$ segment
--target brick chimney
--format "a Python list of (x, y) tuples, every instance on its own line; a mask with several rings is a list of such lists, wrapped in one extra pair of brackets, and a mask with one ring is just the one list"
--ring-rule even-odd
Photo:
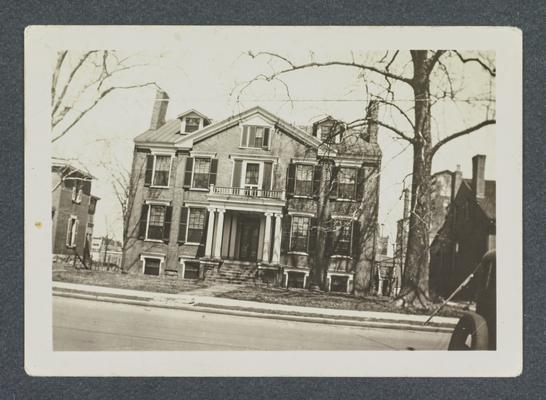
[(369, 143), (377, 143), (378, 125), (376, 121), (378, 120), (379, 104), (378, 100), (371, 100), (368, 105), (367, 114), (368, 125), (367, 130)]
[(451, 201), (453, 201), (455, 197), (456, 196), (462, 181), (462, 173), (460, 164), (457, 164), (456, 170), (452, 175), (452, 180), (451, 197)]
[(472, 159), (473, 164), (472, 181), (472, 188), (474, 191), (477, 198), (485, 198), (485, 180), (484, 175), (486, 155), (475, 155)]
[(165, 118), (167, 110), (168, 105), (169, 97), (166, 92), (161, 90), (157, 90), (151, 119), (150, 128), (151, 129), (155, 130), (162, 126), (165, 122)]

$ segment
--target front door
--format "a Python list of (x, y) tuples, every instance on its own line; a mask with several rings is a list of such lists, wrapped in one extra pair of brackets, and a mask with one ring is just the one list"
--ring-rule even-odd
[(239, 259), (243, 261), (257, 261), (259, 230), (259, 219), (250, 217), (242, 216), (239, 221), (240, 242), (239, 255)]

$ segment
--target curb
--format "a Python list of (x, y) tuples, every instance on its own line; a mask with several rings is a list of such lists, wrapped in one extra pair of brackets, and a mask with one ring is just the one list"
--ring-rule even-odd
[(120, 296), (108, 295), (72, 290), (67, 291), (53, 288), (53, 296), (123, 304), (169, 309), (217, 314), (289, 321), (296, 322), (319, 323), (323, 324), (347, 326), (415, 331), (437, 333), (451, 333), (454, 328), (444, 324), (433, 326), (429, 325), (425, 326), (419, 324), (395, 321), (367, 319), (334, 318), (319, 315), (301, 314), (273, 313), (268, 310), (258, 309), (253, 310), (206, 304), (202, 303), (172, 304), (168, 304), (148, 298), (138, 298), (134, 296)]

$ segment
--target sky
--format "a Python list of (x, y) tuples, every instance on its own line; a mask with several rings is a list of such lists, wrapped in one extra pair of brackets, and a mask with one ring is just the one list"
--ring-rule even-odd
[[(370, 94), (386, 94), (386, 81), (371, 73), (364, 73), (354, 68), (337, 66), (307, 69), (282, 75), (283, 83), (258, 81), (241, 90), (254, 77), (287, 67), (287, 63), (266, 56), (250, 57), (247, 52), (275, 52), (295, 62), (338, 60), (377, 63), (386, 51), (371, 50), (357, 40), (338, 41), (327, 35), (332, 40), (325, 40), (319, 36), (299, 35), (287, 28), (275, 36), (256, 27), (252, 34), (215, 29), (185, 30), (183, 34), (175, 32), (154, 51), (119, 51), (120, 57), (131, 56), (130, 61), (139, 66), (122, 72), (114, 82), (121, 85), (155, 81), (170, 97), (167, 119), (173, 118), (187, 109), (193, 108), (218, 121), (256, 105), (260, 105), (280, 117), (297, 125), (308, 125), (327, 114), (348, 122), (363, 118)], [(121, 167), (130, 169), (134, 146), (133, 139), (149, 127), (155, 92), (153, 86), (135, 89), (114, 91), (105, 98), (62, 138), (54, 143), (53, 156), (68, 159), (87, 168), (97, 179), (93, 184), (93, 193), (100, 197), (95, 218), (94, 236), (110, 235), (121, 239), (121, 210), (111, 183), (111, 170)], [(463, 65), (451, 56), (443, 63), (452, 73), (452, 84), (456, 91), (456, 101), (442, 100), (433, 106), (433, 137), (437, 139), (479, 122), (486, 116), (485, 112), (486, 99), (494, 96), (494, 88), (490, 87), (488, 76), (476, 65)], [(396, 138), (386, 129), (380, 128), (379, 143), (383, 153), (381, 176), (379, 218), (384, 234), (394, 240), (397, 221), (402, 215), (401, 193), (404, 179), (411, 171), (412, 152), (407, 143)], [(433, 161), (433, 172), (447, 169), (454, 170), (459, 163), (465, 177), (471, 177), (471, 157), (476, 154), (487, 155), (485, 174), (487, 179), (495, 179), (495, 125), (452, 141), (438, 152)], [(399, 107), (411, 113), (412, 93), (403, 82), (392, 86)], [(379, 117), (405, 132), (409, 127), (408, 123), (391, 108), (382, 106)], [(410, 76), (412, 71), (407, 52), (402, 50), (390, 69)], [(448, 91), (449, 83), (440, 69), (434, 79), (439, 87)], [(82, 84), (89, 79), (91, 69), (78, 76), (77, 83)], [(404, 182), (408, 186), (412, 180), (409, 176)], [(483, 96), (488, 91), (493, 91), (491, 95)], [(75, 61), (80, 54), (73, 54)]]

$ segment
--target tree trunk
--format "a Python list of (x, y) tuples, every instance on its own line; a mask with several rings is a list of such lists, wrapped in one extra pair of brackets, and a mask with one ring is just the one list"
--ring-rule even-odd
[(409, 231), (402, 290), (398, 300), (400, 305), (419, 308), (428, 308), (430, 304), (429, 293), (429, 236), (430, 218), (431, 186), (430, 179), (432, 158), (431, 145), (431, 109), (429, 81), (429, 62), (426, 51), (412, 51), (412, 57), (414, 68), (413, 88), (415, 101), (415, 133), (413, 147), (413, 164), (412, 187), (411, 209), (409, 221)]

